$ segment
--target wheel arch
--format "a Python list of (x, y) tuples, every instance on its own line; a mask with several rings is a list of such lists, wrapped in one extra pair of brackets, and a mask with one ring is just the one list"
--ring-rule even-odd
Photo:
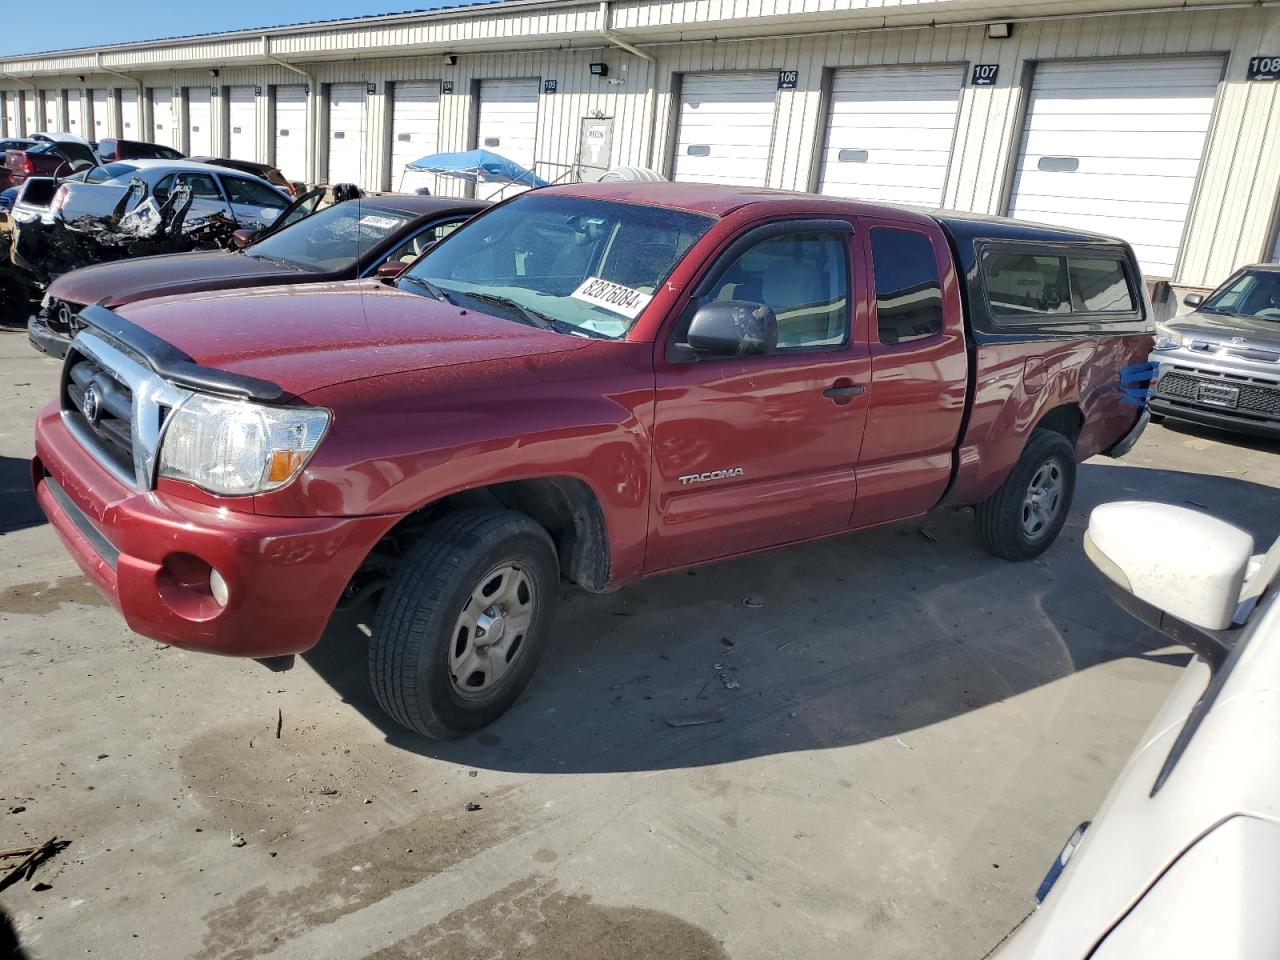
[(1052, 407), (1043, 413), (1027, 434), (1026, 441), (1029, 442), (1032, 433), (1036, 430), (1045, 430), (1063, 435), (1075, 446), (1079, 439), (1084, 423), (1084, 414), (1078, 402), (1071, 401)]

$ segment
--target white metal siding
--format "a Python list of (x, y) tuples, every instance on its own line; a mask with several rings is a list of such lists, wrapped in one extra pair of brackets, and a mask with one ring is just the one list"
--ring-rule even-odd
[(229, 88), (229, 104), (228, 108), (229, 128), (229, 158), (255, 162), (258, 158), (257, 149), (257, 99), (254, 86), (238, 86)]
[(427, 173), (405, 170), (406, 164), (437, 151), (439, 120), (439, 82), (409, 82), (395, 82), (392, 92), (392, 136), (390, 170), (390, 185), (393, 190), (409, 192), (420, 186), (431, 188), (434, 177)]
[(178, 148), (180, 144), (177, 118), (173, 109), (173, 94), (169, 88), (155, 88), (151, 90), (152, 114), (152, 138), (153, 142)]
[(90, 93), (92, 108), (92, 122), (84, 136), (91, 141), (96, 141), (110, 136), (110, 129), (108, 99), (108, 91), (104, 89), (92, 89)]
[(777, 72), (753, 72), (742, 73), (685, 74), (680, 85), (679, 123), (671, 174), (674, 180), (764, 187), (767, 181), (777, 96)]
[(80, 89), (68, 89), (63, 92), (66, 99), (68, 132), (80, 136), (85, 136), (84, 115)]
[(1147, 276), (1171, 277), (1176, 264), (1211, 121), (1222, 64), (1218, 56), (1156, 60), (1113, 60), (1040, 64), (1036, 69), (1010, 203), (1012, 216), (1099, 231), (1131, 242)]
[(210, 88), (206, 87), (189, 87), (187, 93), (188, 115), (188, 156), (208, 156), (212, 154), (212, 117)]
[(836, 71), (832, 77), (818, 192), (826, 195), (927, 206), (942, 205), (964, 74), (962, 66), (900, 66)]
[(308, 146), (307, 101), (304, 85), (280, 85), (275, 88), (275, 118), (274, 122), (275, 164), (290, 180), (302, 181), (306, 180), (306, 162)]
[[(518, 80), (481, 80), (477, 131), (478, 147), (498, 154), (536, 173), (536, 149), (540, 79), (522, 79)], [(522, 191), (528, 188), (515, 185), (500, 189), (492, 184), (482, 184), (477, 186), (477, 196), (484, 198), (502, 198)]]
[(140, 108), (136, 89), (121, 89), (121, 108), (122, 128), (121, 135), (122, 139), (145, 140), (141, 124)]
[(364, 84), (333, 84), (330, 89), (328, 170), (327, 179), (329, 183), (353, 183), (365, 187), (365, 139), (367, 124), (367, 94)]
[(42, 94), (44, 115), (43, 119), (44, 129), (51, 131), (62, 131), (62, 124), (59, 116), (58, 105), (58, 90), (43, 90)]

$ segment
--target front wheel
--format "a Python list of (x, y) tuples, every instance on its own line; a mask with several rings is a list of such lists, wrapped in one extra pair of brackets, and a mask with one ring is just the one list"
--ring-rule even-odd
[(1066, 521), (1072, 501), (1076, 476), (1075, 452), (1072, 443), (1061, 434), (1038, 430), (1032, 434), (1023, 453), (1004, 482), (991, 497), (976, 506), (975, 517), (978, 536), (983, 546), (994, 555), (1013, 561), (1023, 561), (1039, 556), (1054, 542)]
[(439, 739), (458, 737), (487, 725), (509, 709), (530, 680), (549, 636), (559, 581), (556, 551), (547, 532), (526, 515), (506, 510), (466, 510), (444, 516), (428, 530), (408, 554), (380, 603), (368, 660), (372, 690), (386, 713), (409, 729)]

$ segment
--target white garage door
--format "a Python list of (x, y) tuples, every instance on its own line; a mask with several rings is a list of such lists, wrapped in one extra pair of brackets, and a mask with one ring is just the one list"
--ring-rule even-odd
[(92, 108), (92, 122), (85, 139), (96, 141), (110, 136), (110, 122), (108, 104), (108, 91), (104, 89), (92, 89), (90, 93)]
[(81, 91), (77, 89), (70, 89), (63, 92), (66, 100), (68, 132), (80, 136), (84, 136), (84, 114), (81, 99)]
[(274, 122), (275, 164), (291, 181), (306, 181), (306, 160), (308, 139), (307, 120), (307, 96), (303, 85), (282, 85), (275, 88), (275, 118)]
[(187, 90), (188, 110), (188, 156), (210, 156), (212, 152), (212, 117), (210, 88), (206, 87), (194, 87)]
[(22, 93), (23, 106), (23, 110), (28, 132), (36, 132), (43, 129), (39, 122), (35, 100), (35, 95), (33, 91), (26, 91)]
[(180, 142), (177, 119), (173, 109), (173, 96), (170, 88), (152, 88), (151, 93), (153, 133), (152, 140), (157, 143), (179, 149)]
[(328, 183), (353, 183), (365, 187), (365, 137), (367, 118), (367, 97), (365, 84), (333, 84), (330, 89)]
[(142, 131), (137, 89), (122, 89), (120, 93), (121, 97), (122, 130), (121, 135), (122, 139), (145, 140)]
[[(477, 139), (479, 148), (494, 152), (536, 173), (536, 139), (540, 82), (537, 78), (518, 80), (481, 80)], [(492, 184), (482, 184), (477, 187), (477, 197), (497, 199), (521, 192), (528, 187), (513, 185), (499, 190)]]
[(250, 161), (257, 161), (257, 100), (254, 86), (239, 86), (229, 88), (229, 158)]
[(42, 94), (44, 115), (43, 119), (44, 129), (51, 131), (59, 131), (63, 129), (59, 115), (57, 90), (43, 90)]
[(424, 172), (406, 171), (405, 164), (438, 151), (439, 82), (396, 82), (393, 87), (391, 167), (390, 185), (392, 190), (410, 192), (421, 185), (431, 189), (434, 177)]
[(820, 171), (819, 192), (827, 195), (924, 206), (940, 206), (942, 202), (964, 73), (962, 67), (903, 66), (899, 67), (838, 70), (832, 76), (829, 112)]
[(673, 166), (673, 180), (755, 186), (765, 186), (773, 134), (777, 81), (777, 73), (686, 74), (681, 81), (679, 122)]
[(6, 124), (6, 136), (17, 137), (22, 130), (20, 118), (19, 95), (17, 91), (4, 92), (4, 109)]
[(1011, 216), (1088, 229), (1120, 237), (1132, 244), (1147, 276), (1172, 277), (1198, 174), (1222, 69), (1220, 57), (1200, 57), (1162, 60), (1115, 60), (1041, 64), (1036, 68), (1010, 204)]

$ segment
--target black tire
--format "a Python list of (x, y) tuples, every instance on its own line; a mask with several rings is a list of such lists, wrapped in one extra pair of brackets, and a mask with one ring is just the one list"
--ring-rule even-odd
[[(1073, 443), (1060, 434), (1042, 430), (1033, 432), (1020, 458), (1002, 484), (991, 497), (975, 507), (975, 518), (978, 537), (984, 548), (996, 556), (1013, 561), (1024, 561), (1039, 556), (1055, 541), (1070, 512), (1076, 477), (1076, 463)], [(1056, 465), (1061, 485), (1051, 516), (1034, 532), (1028, 532), (1028, 511), (1027, 498), (1033, 479), (1051, 464)]]
[[(379, 604), (368, 660), (371, 685), (378, 702), (391, 717), (409, 729), (437, 739), (455, 738), (486, 726), (508, 710), (530, 681), (550, 634), (560, 573), (554, 546), (546, 530), (522, 513), (502, 510), (465, 510), (445, 515), (429, 528), (406, 556)], [(500, 639), (511, 645), (510, 665), (491, 690), (458, 692), (472, 677), (486, 678), (481, 670), (457, 681), (450, 664), (460, 648), (481, 650), (481, 629), (461, 626), (460, 619), (489, 574), (508, 567), (523, 575), (531, 597), (523, 602), (532, 610), (532, 619), (519, 639), (514, 632)]]

